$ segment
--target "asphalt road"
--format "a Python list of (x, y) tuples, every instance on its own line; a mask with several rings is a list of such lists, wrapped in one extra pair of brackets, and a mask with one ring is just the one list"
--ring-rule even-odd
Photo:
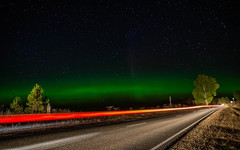
[(47, 149), (66, 150), (70, 149), (72, 150), (76, 149), (83, 150), (135, 150), (133, 149), (142, 150), (146, 150), (163, 149), (166, 145), (174, 136), (205, 116), (211, 112), (220, 108), (209, 108), (205, 109), (201, 109), (192, 111), (184, 112), (179, 111), (178, 113), (160, 117), (158, 118), (144, 120), (124, 123), (112, 125), (96, 127), (87, 128), (75, 130), (70, 130), (58, 132), (50, 133), (45, 133), (41, 135), (31, 135), (24, 137), (8, 139), (0, 141), (0, 149), (11, 149), (20, 150), (32, 149), (30, 150), (39, 149)]

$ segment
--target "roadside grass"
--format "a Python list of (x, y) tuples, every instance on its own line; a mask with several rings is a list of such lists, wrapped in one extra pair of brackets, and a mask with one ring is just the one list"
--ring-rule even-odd
[(169, 148), (172, 149), (212, 149), (229, 150), (227, 149), (234, 150), (240, 150), (240, 108), (238, 107), (231, 107), (231, 106), (220, 110), (214, 113), (203, 121), (188, 133), (181, 139), (171, 147)]
[(239, 146), (238, 148), (240, 141), (234, 140), (229, 140), (228, 138), (224, 137), (220, 138), (211, 139), (214, 140), (219, 144), (213, 146), (215, 147), (213, 148), (218, 149), (234, 149), (232, 150), (236, 149), (239, 149)]
[(240, 116), (240, 108), (234, 107), (230, 107), (235, 114), (235, 115)]

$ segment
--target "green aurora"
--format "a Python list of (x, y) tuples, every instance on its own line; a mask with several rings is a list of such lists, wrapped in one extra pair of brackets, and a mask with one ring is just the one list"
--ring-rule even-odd
[[(54, 81), (48, 80), (30, 81), (26, 80), (4, 85), (1, 86), (0, 97), (1, 103), (7, 104), (7, 103), (11, 102), (14, 97), (19, 96), (26, 99), (32, 88), (35, 83), (40, 84), (44, 90), (44, 95), (48, 97), (53, 104), (67, 104), (71, 103), (73, 104), (77, 103), (92, 102), (96, 102), (105, 99), (116, 99), (120, 101), (126, 97), (139, 101), (139, 102), (144, 101), (150, 97), (168, 100), (168, 96), (173, 96), (176, 98), (182, 97), (180, 96), (190, 97), (192, 91), (194, 87), (192, 82), (196, 79), (190, 77), (186, 78), (182, 76), (175, 77), (173, 76), (143, 76), (136, 78), (124, 77), (116, 79), (110, 77), (100, 78), (84, 78), (80, 79), (70, 78)], [(220, 77), (216, 79), (220, 85), (218, 92), (218, 94), (226, 94), (231, 97), (233, 91), (238, 89), (239, 87), (240, 80), (236, 78), (228, 78)]]
[(187, 102), (189, 105), (192, 101), (193, 83), (199, 73), (214, 77), (221, 86), (217, 91), (217, 97), (226, 96), (232, 98), (234, 90), (240, 90), (239, 52), (240, 48), (239, 35), (240, 31), (237, 13), (239, 9), (235, 3), (230, 1), (213, 1), (199, 3), (194, 1), (179, 2), (161, 1), (161, 3), (149, 1), (97, 1), (93, 2), (77, 1), (62, 1), (55, 3), (48, 1), (43, 3), (35, 1), (7, 1), (0, 5), (2, 10), (1, 27), (0, 84), (0, 108), (7, 108), (17, 95), (25, 101), (35, 84), (39, 84), (44, 90), (44, 94), (50, 101), (52, 108), (69, 108), (73, 106), (89, 109), (93, 105), (104, 110), (106, 105), (113, 105), (117, 107), (143, 107), (150, 107), (169, 103), (170, 95), (174, 104)]

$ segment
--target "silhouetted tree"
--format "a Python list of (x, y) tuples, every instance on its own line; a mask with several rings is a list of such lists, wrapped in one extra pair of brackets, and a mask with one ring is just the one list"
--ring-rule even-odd
[(219, 98), (215, 97), (214, 97), (211, 103), (212, 104), (217, 105), (215, 104), (219, 104), (218, 103)]
[(234, 95), (233, 93), (234, 98), (236, 98), (236, 100), (240, 100), (240, 91), (234, 91)]
[(218, 104), (229, 104), (230, 103), (230, 99), (227, 97), (221, 97), (220, 99), (219, 97)]
[(49, 98), (48, 100), (47, 97), (46, 95), (43, 99), (44, 112), (47, 112), (47, 107), (49, 103), (49, 107), (50, 106), (49, 102), (50, 102)]
[(10, 107), (13, 111), (14, 113), (19, 114), (23, 113), (23, 110), (22, 101), (20, 97), (16, 97), (10, 105)]
[(46, 108), (44, 108), (43, 99), (43, 90), (37, 83), (32, 90), (30, 94), (29, 94), (27, 99), (28, 101), (26, 105), (27, 105), (27, 108), (24, 110), (28, 113), (40, 113), (45, 112)]
[(207, 76), (203, 74), (199, 74), (196, 81), (194, 81), (194, 84), (195, 88), (192, 93), (195, 100), (195, 104), (198, 105), (205, 104), (207, 105), (212, 102), (213, 96), (217, 96), (216, 91), (219, 87), (219, 85), (214, 77)]

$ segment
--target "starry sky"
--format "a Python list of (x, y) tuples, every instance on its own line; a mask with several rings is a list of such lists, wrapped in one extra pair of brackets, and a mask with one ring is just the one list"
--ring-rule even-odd
[(49, 99), (56, 105), (92, 101), (100, 103), (110, 101), (125, 101), (131, 99), (132, 103), (161, 98), (166, 100), (170, 95), (177, 99), (190, 96), (194, 87), (193, 82), (200, 73), (215, 77), (221, 86), (217, 93), (232, 95), (233, 90), (240, 90), (239, 67), (240, 62), (239, 55), (240, 44), (239, 40), (240, 26), (236, 23), (240, 20), (239, 5), (237, 1), (192, 1), (188, 0), (178, 1), (167, 0), (153, 1), (123, 1), (114, 0), (110, 1), (101, 0), (97, 1), (58, 0), (54, 1), (40, 0), (24, 0), (20, 1), (4, 0), (0, 2), (1, 18), (1, 47), (0, 103), (7, 103), (18, 95), (25, 99), (36, 82), (41, 85)]

